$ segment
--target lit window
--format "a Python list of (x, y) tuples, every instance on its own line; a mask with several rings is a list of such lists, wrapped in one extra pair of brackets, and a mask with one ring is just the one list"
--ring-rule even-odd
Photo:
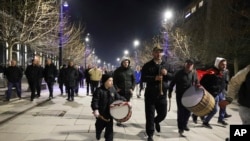
[(203, 0), (199, 2), (199, 8), (203, 6)]
[(196, 6), (191, 9), (191, 13), (194, 13), (196, 10)]

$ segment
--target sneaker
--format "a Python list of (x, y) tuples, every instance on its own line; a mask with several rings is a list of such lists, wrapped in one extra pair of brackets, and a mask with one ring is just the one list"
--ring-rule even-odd
[(160, 124), (156, 122), (155, 123), (155, 128), (157, 132), (160, 132), (161, 131), (160, 126)]
[(190, 131), (189, 127), (185, 127), (184, 130), (186, 131)]
[(153, 138), (153, 136), (148, 136), (148, 137), (147, 141), (154, 141)]
[(217, 122), (221, 124), (224, 125), (228, 125), (228, 123), (223, 120)]
[(233, 116), (228, 114), (224, 116), (224, 118), (228, 118)]
[(212, 126), (207, 122), (203, 122), (203, 126), (207, 128), (212, 129)]

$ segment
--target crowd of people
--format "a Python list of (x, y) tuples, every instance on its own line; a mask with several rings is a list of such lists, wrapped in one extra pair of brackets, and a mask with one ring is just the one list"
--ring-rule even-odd
[[(41, 84), (43, 79), (46, 81), (49, 92), (49, 99), (53, 99), (53, 88), (56, 78), (57, 78), (61, 94), (67, 93), (67, 101), (74, 101), (74, 96), (78, 95), (80, 87), (86, 86), (86, 95), (92, 95), (91, 107), (96, 118), (96, 138), (98, 141), (101, 137), (102, 130), (106, 129), (104, 135), (106, 141), (113, 141), (113, 118), (110, 113), (110, 109), (109, 105), (116, 100), (121, 100), (128, 103), (129, 107), (133, 107), (130, 102), (132, 96), (136, 95), (138, 99), (142, 96), (141, 92), (144, 88), (145, 116), (146, 120), (145, 127), (146, 133), (148, 137), (147, 141), (154, 141), (154, 131), (161, 132), (161, 128), (160, 124), (167, 116), (169, 105), (167, 99), (172, 99), (172, 92), (175, 91), (177, 108), (177, 123), (179, 136), (185, 138), (184, 131), (189, 131), (188, 122), (191, 116), (195, 124), (197, 121), (197, 116), (201, 118), (203, 127), (213, 129), (209, 122), (219, 110), (218, 123), (224, 126), (229, 125), (224, 119), (231, 116), (226, 111), (227, 105), (231, 103), (237, 94), (239, 95), (240, 113), (243, 124), (249, 124), (250, 119), (249, 112), (249, 104), (246, 100), (249, 96), (245, 95), (249, 92), (249, 74), (250, 67), (248, 66), (242, 70), (230, 79), (227, 67), (227, 59), (220, 57), (215, 58), (214, 66), (206, 70), (201, 78), (194, 66), (195, 61), (191, 59), (187, 58), (183, 64), (182, 69), (174, 72), (171, 66), (163, 57), (163, 49), (160, 47), (154, 47), (152, 51), (152, 59), (141, 66), (136, 66), (133, 70), (129, 58), (122, 58), (120, 66), (113, 71), (103, 70), (96, 65), (88, 64), (87, 68), (83, 69), (77, 65), (72, 61), (68, 61), (68, 65), (63, 65), (58, 71), (50, 59), (47, 59), (44, 68), (40, 64), (39, 59), (35, 58), (32, 60), (32, 64), (27, 67), (24, 72), (16, 65), (16, 61), (12, 60), (9, 67), (5, 69), (4, 74), (6, 76), (8, 88), (5, 101), (9, 101), (11, 96), (12, 87), (16, 87), (17, 96), (22, 99), (21, 88), (21, 80), (24, 73), (28, 81), (29, 87), (31, 94), (30, 99), (32, 102), (34, 98), (39, 98), (41, 93)], [(183, 104), (183, 96), (187, 90), (192, 87), (202, 89), (210, 94), (214, 101), (214, 105), (209, 113), (201, 116), (196, 114)], [(117, 121), (117, 126), (122, 126), (122, 123)], [(241, 85), (243, 82), (244, 86)]]

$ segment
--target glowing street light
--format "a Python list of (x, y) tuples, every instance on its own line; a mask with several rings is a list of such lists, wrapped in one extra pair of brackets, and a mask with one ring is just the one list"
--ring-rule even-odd
[(171, 10), (167, 10), (164, 14), (164, 21), (167, 22), (170, 18), (171, 20), (173, 16), (173, 12)]

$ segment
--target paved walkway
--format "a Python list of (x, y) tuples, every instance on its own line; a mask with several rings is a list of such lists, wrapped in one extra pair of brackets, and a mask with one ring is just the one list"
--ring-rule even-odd
[[(68, 102), (65, 95), (61, 96), (57, 84), (54, 91), (56, 97), (48, 102), (48, 90), (43, 90), (40, 98), (33, 101), (34, 102), (29, 101), (29, 92), (23, 92), (24, 100), (13, 99), (9, 102), (0, 102), (0, 141), (8, 140), (9, 141), (95, 141), (95, 119), (92, 114), (90, 103), (93, 96), (86, 96), (85, 94), (86, 90), (82, 88), (80, 90), (79, 96), (75, 98), (75, 102)], [(176, 109), (175, 97), (171, 98), (172, 107), (166, 118), (161, 124), (161, 133), (156, 133), (154, 137), (154, 141), (224, 141), (229, 135), (229, 126), (224, 126), (217, 124), (218, 112), (211, 122), (213, 129), (208, 129), (202, 126), (200, 121), (195, 125), (190, 118), (189, 126), (191, 130), (189, 132), (185, 132), (186, 138), (179, 137), (177, 126), (176, 117), (177, 110)], [(132, 116), (129, 121), (125, 122), (123, 127), (119, 127), (114, 124), (114, 141), (137, 141), (146, 140), (144, 106), (144, 98), (137, 99), (135, 95), (131, 101), (133, 105), (133, 111)], [(235, 104), (230, 104), (227, 110), (230, 114), (234, 115), (226, 121), (231, 124), (242, 124), (238, 115), (238, 106)], [(27, 84), (23, 84), (23, 89), (27, 90)], [(100, 141), (104, 141), (103, 136)]]

